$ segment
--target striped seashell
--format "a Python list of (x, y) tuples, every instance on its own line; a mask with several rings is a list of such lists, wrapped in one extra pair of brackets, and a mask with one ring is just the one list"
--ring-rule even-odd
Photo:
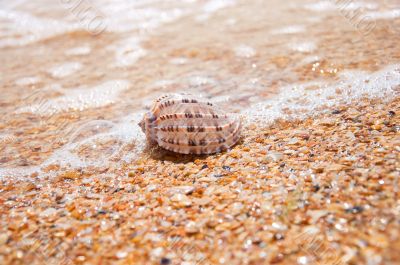
[(175, 152), (185, 154), (207, 154), (216, 153), (228, 149), (234, 145), (240, 138), (241, 124), (240, 118), (231, 114), (227, 114), (221, 109), (208, 102), (195, 98), (194, 96), (182, 94), (169, 94), (161, 97), (155, 101), (150, 111), (144, 115), (143, 120), (138, 124), (146, 135), (148, 142), (157, 144), (163, 148)]

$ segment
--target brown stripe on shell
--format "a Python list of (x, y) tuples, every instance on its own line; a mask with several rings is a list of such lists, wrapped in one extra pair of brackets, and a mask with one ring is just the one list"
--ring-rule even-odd
[[(151, 112), (156, 115), (162, 114), (162, 112), (168, 109), (172, 106), (177, 106), (181, 108), (193, 108), (193, 105), (198, 105), (204, 108), (208, 107), (209, 108), (213, 106), (213, 104), (208, 102), (201, 101), (197, 99), (190, 95), (166, 94), (168, 95), (166, 95), (162, 96), (157, 99), (151, 109)], [(172, 110), (172, 112), (178, 111), (178, 109), (174, 109), (176, 110)]]
[(163, 109), (170, 106), (175, 105), (176, 101), (176, 100), (173, 95), (174, 94), (168, 94), (160, 97), (155, 101), (150, 111), (151, 112), (155, 115), (158, 115), (159, 111)]
[(229, 117), (225, 114), (226, 115), (210, 114), (205, 114), (198, 112), (200, 113), (184, 112), (186, 113), (181, 113), (165, 114), (158, 117), (158, 119), (162, 120), (173, 119), (192, 118), (215, 119), (226, 119)]
[[(162, 141), (157, 143), (162, 147), (168, 150), (176, 152), (188, 154), (190, 153), (195, 154), (199, 154), (199, 152), (206, 154), (213, 153), (228, 149), (236, 143), (240, 137), (241, 124), (239, 120), (232, 129), (229, 130), (229, 132), (225, 132), (225, 137), (223, 136), (224, 134), (212, 135), (205, 133), (198, 134), (193, 136), (183, 134), (179, 137), (175, 134), (170, 139), (166, 138), (171, 136), (167, 134), (158, 134), (158, 135)], [(179, 140), (179, 144), (176, 144), (178, 138)]]
[[(193, 113), (214, 114), (221, 114), (225, 112), (215, 106), (212, 106), (212, 104), (198, 100), (186, 99), (185, 103), (182, 103), (182, 99), (176, 98), (166, 98), (159, 103), (163, 107), (155, 106), (152, 110), (155, 115), (159, 116), (163, 115), (167, 113), (182, 113), (189, 112)], [(174, 104), (169, 104), (168, 107), (166, 101), (174, 102)]]
[(225, 127), (237, 121), (232, 116), (224, 115), (219, 115), (218, 119), (209, 114), (205, 114), (197, 113), (199, 114), (187, 113), (176, 113), (174, 114), (167, 114), (159, 117), (155, 122), (156, 126), (160, 127), (169, 125), (173, 124), (174, 125), (179, 125), (188, 126), (192, 125), (208, 127)]
[(182, 135), (180, 136), (189, 135), (195, 132), (197, 136), (198, 135), (212, 137), (216, 134), (219, 138), (221, 134), (222, 135), (228, 135), (232, 133), (237, 130), (240, 125), (240, 120), (232, 120), (231, 122), (221, 126), (214, 126), (216, 125), (210, 126), (186, 125), (167, 125), (157, 126), (157, 132), (159, 136), (163, 136), (162, 132), (175, 132), (176, 135)]
[(146, 126), (142, 127), (148, 137), (152, 142), (156, 142), (165, 149), (180, 153), (189, 154), (208, 154), (217, 152), (228, 149), (234, 145), (240, 137), (241, 123), (239, 119), (227, 114), (218, 107), (189, 95), (184, 95), (170, 94), (159, 98), (155, 102), (150, 112), (146, 117), (153, 117), (145, 119)]
[(226, 120), (229, 118), (228, 115), (224, 114), (220, 115), (216, 114), (208, 114), (198, 113), (187, 112), (183, 113), (169, 113), (162, 115), (158, 117), (156, 123), (159, 124), (163, 121), (174, 119), (174, 120), (189, 119), (200, 119), (207, 120), (205, 119), (214, 120), (218, 119), (221, 120)]
[(172, 144), (163, 142), (158, 144), (163, 148), (174, 152), (186, 154), (210, 154), (220, 152), (226, 150), (227, 150), (233, 146), (240, 138), (239, 134), (235, 134), (230, 140), (225, 142), (225, 143), (212, 144), (205, 146), (200, 145), (192, 146), (186, 146), (184, 147), (180, 144)]
[(158, 115), (162, 110), (167, 109), (172, 106), (176, 105), (177, 102), (175, 100), (166, 98), (166, 99), (161, 100), (161, 101), (156, 103), (152, 108), (151, 111), (154, 115)]

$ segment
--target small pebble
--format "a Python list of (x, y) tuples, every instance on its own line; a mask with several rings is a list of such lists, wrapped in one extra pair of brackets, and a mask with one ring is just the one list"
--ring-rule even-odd
[(197, 232), (199, 232), (199, 228), (195, 222), (194, 221), (190, 221), (185, 227), (185, 232), (189, 234), (199, 233)]
[(160, 264), (163, 265), (167, 265), (171, 264), (171, 260), (169, 258), (163, 257), (162, 259), (161, 257)]
[(202, 171), (203, 169), (207, 169), (209, 167), (207, 166), (209, 165), (205, 164), (201, 167)]
[(231, 169), (231, 167), (227, 166), (222, 166), (223, 169), (227, 171), (230, 171)]
[(128, 256), (128, 252), (124, 251), (120, 251), (116, 253), (116, 256), (118, 259), (122, 259), (127, 257)]
[(24, 255), (23, 251), (19, 250), (17, 250), (16, 253), (16, 258), (18, 259), (22, 259)]
[(171, 188), (170, 187), (169, 191), (171, 194), (175, 194), (178, 193), (188, 195), (186, 194), (191, 194), (194, 190), (195, 188), (192, 186), (179, 186)]
[(357, 214), (363, 212), (364, 208), (361, 206), (356, 206), (349, 208), (345, 210), (348, 213)]
[(9, 236), (5, 233), (1, 233), (0, 236), (0, 245), (2, 245), (6, 244), (9, 238)]
[(320, 190), (320, 186), (318, 185), (314, 185), (313, 188), (314, 192), (318, 192)]
[(305, 265), (309, 264), (309, 258), (306, 256), (302, 256), (297, 258), (297, 263), (300, 265)]
[(279, 233), (275, 233), (277, 234), (274, 234), (274, 239), (278, 241), (281, 240), (285, 239), (284, 238), (284, 235)]
[(333, 126), (335, 124), (335, 120), (330, 118), (326, 118), (319, 121), (320, 126), (321, 125), (326, 126)]
[(55, 208), (48, 208), (39, 214), (41, 215), (39, 216), (44, 217), (49, 217), (54, 215), (58, 212), (57, 211)]
[(176, 203), (180, 206), (185, 207), (191, 206), (192, 202), (191, 201), (186, 195), (178, 193), (179, 194), (176, 194), (171, 197), (171, 201), (175, 202)]
[(271, 160), (275, 162), (276, 162), (281, 160), (283, 156), (283, 154), (278, 152), (270, 152), (267, 154), (267, 158), (273, 159)]

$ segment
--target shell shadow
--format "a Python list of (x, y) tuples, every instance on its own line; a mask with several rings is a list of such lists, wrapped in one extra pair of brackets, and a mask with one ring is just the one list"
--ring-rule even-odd
[(158, 146), (146, 146), (145, 150), (143, 151), (150, 155), (149, 156), (149, 157), (155, 160), (163, 161), (167, 161), (178, 164), (179, 163), (186, 163), (193, 162), (196, 160), (204, 160), (210, 156), (206, 154), (202, 155), (188, 154), (182, 154), (173, 152), (162, 148)]
[(162, 148), (157, 145), (151, 145), (147, 144), (144, 150), (144, 152), (148, 154), (150, 158), (155, 160), (162, 161), (168, 161), (174, 163), (186, 163), (193, 162), (196, 160), (205, 160), (211, 156), (215, 158), (219, 157), (221, 155), (225, 154), (230, 151), (233, 147), (241, 145), (244, 143), (244, 139), (242, 136), (241, 139), (231, 148), (227, 150), (222, 151), (218, 153), (210, 154), (204, 154), (200, 155), (192, 154), (182, 154), (173, 152)]

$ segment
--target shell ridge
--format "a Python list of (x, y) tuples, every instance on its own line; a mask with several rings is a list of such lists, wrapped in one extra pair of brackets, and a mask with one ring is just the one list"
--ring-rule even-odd
[[(232, 145), (236, 142), (235, 138), (240, 130), (241, 126), (241, 123), (239, 122), (233, 131), (224, 137), (223, 138), (223, 134), (218, 134), (220, 135), (215, 138), (207, 139), (205, 145), (200, 142), (205, 139), (203, 138), (196, 141), (197, 138), (199, 138), (197, 134), (187, 138), (187, 141), (180, 141), (179, 145), (182, 146), (188, 147), (189, 146), (204, 146), (206, 147), (219, 144), (225, 143), (229, 143), (233, 142), (232, 144), (228, 144), (228, 145)], [(168, 134), (160, 134), (161, 138), (160, 138), (163, 143), (159, 143), (160, 145), (164, 143), (172, 144), (176, 144), (176, 140), (171, 138), (168, 138)]]
[(156, 143), (163, 148), (172, 151), (185, 154), (210, 154), (229, 149), (239, 140), (241, 128), (241, 119), (232, 114), (228, 114), (223, 110), (202, 98), (196, 98), (195, 96), (184, 94), (168, 94), (158, 98), (153, 104), (150, 113), (146, 115), (141, 123), (141, 127), (146, 134), (147, 141)]

